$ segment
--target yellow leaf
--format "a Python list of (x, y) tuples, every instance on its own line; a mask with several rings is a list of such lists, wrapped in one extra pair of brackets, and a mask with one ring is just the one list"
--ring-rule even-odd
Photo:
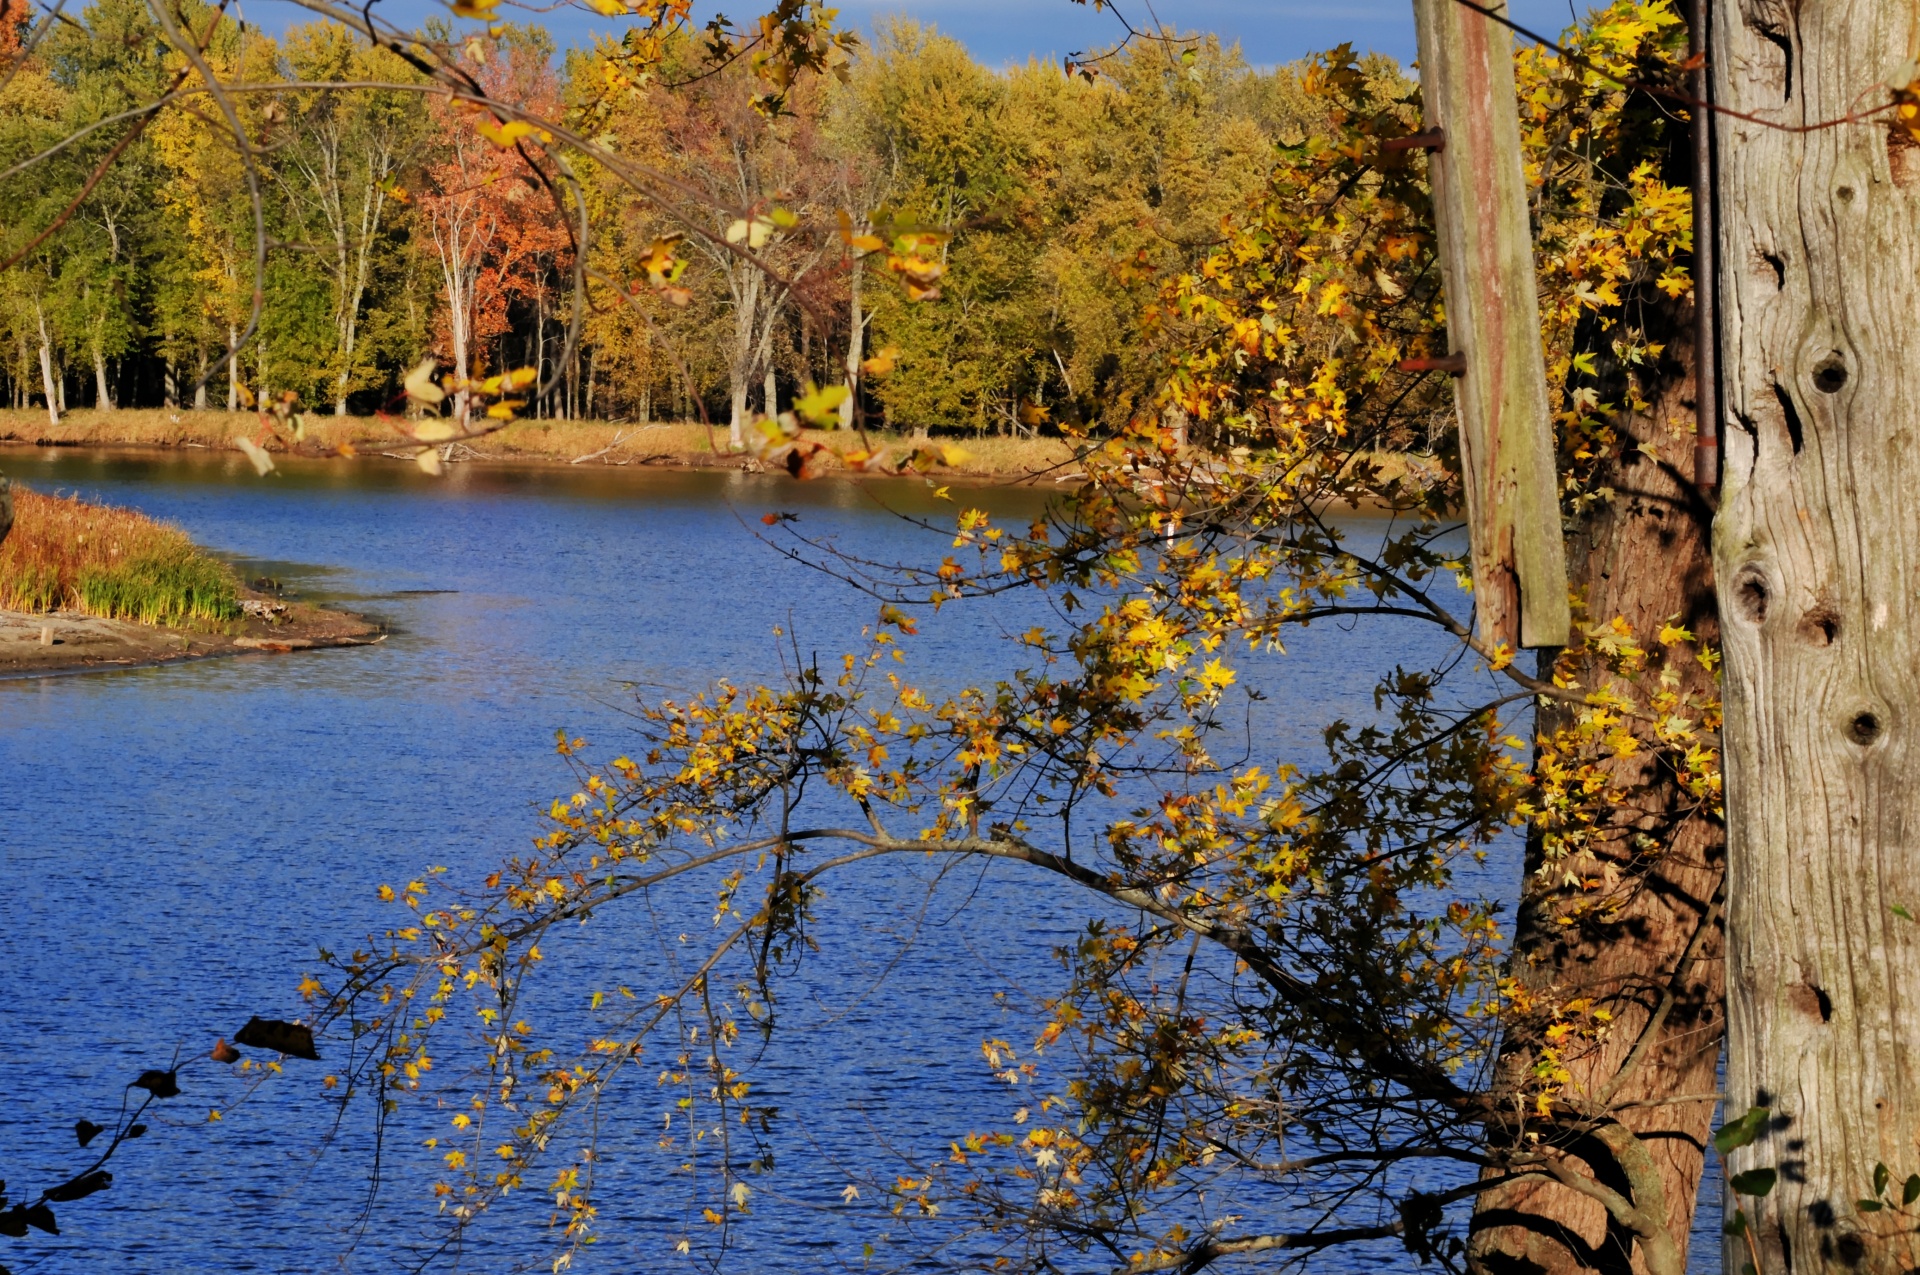
[(734, 244), (745, 242), (749, 249), (757, 250), (764, 246), (774, 230), (774, 222), (764, 217), (755, 217), (751, 219), (735, 219), (728, 227), (725, 235), (727, 242)]
[(806, 387), (806, 393), (794, 402), (793, 409), (800, 416), (828, 428), (838, 424), (838, 410), (841, 403), (847, 399), (849, 391), (845, 385), (832, 385), (816, 388), (809, 383)]
[(938, 449), (945, 464), (951, 467), (957, 467), (970, 458), (970, 453), (958, 446), (942, 445)]
[(616, 0), (585, 0), (586, 5), (595, 12), (605, 16), (623, 16), (628, 12), (627, 8)]
[(237, 448), (242, 451), (253, 465), (258, 475), (263, 476), (273, 471), (275, 467), (273, 460), (263, 448), (252, 440), (243, 436), (237, 436), (233, 440)]
[(452, 421), (443, 419), (429, 419), (419, 423), (413, 430), (413, 437), (422, 442), (434, 442), (447, 440), (455, 437), (461, 432)]
[(477, 130), (497, 147), (504, 149), (511, 147), (521, 138), (532, 135), (537, 131), (534, 126), (522, 120), (516, 120), (501, 124), (496, 124), (490, 120), (482, 119), (476, 123)]
[(435, 360), (430, 357), (425, 359), (404, 379), (404, 390), (410, 398), (428, 405), (437, 405), (445, 399), (445, 393), (432, 379), (437, 367)]
[(863, 376), (877, 378), (885, 377), (895, 369), (899, 356), (899, 351), (896, 346), (888, 345), (873, 357), (865, 360), (859, 365)]
[(432, 476), (439, 476), (444, 472), (439, 454), (434, 448), (428, 447), (415, 456), (415, 463), (422, 472)]

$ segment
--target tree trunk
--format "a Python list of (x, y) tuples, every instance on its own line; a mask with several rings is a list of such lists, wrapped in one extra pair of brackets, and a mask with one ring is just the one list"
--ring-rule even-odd
[(53, 372), (50, 335), (43, 309), (36, 299), (34, 308), (38, 325), (39, 345), (39, 361), (50, 424), (57, 427), (59, 423), (60, 401)]
[(96, 389), (96, 407), (103, 410), (114, 410), (115, 406), (110, 387), (105, 356), (100, 345), (95, 343), (92, 350)]
[(744, 378), (734, 377), (731, 386), (731, 410), (729, 434), (730, 450), (739, 451), (744, 447), (744, 425), (748, 410), (748, 386)]
[(54, 424), (60, 424), (60, 392), (54, 388), (54, 340), (46, 328), (46, 312), (36, 300), (33, 304), (33, 316), (40, 325), (40, 384), (46, 388), (46, 419)]
[[(1567, 1051), (1568, 1093), (1608, 1110), (1649, 1155), (1657, 1179), (1641, 1180), (1600, 1137), (1570, 1139), (1563, 1148), (1579, 1170), (1621, 1190), (1643, 1210), (1656, 1197), (1664, 1211), (1664, 1234), (1682, 1267), (1711, 1123), (1722, 1026), (1723, 942), (1719, 893), (1724, 873), (1724, 831), (1658, 760), (1646, 725), (1624, 721), (1643, 742), (1638, 753), (1602, 763), (1611, 785), (1626, 798), (1603, 815), (1602, 833), (1585, 851), (1548, 864), (1544, 838), (1531, 836), (1514, 942), (1516, 978), (1550, 1002), (1588, 997), (1613, 1016), (1609, 1031), (1585, 1050)], [(1669, 621), (1690, 629), (1706, 645), (1718, 641), (1706, 506), (1690, 485), (1694, 425), (1690, 307), (1653, 307), (1636, 297), (1638, 314), (1664, 322), (1646, 338), (1667, 346), (1648, 414), (1619, 422), (1626, 436), (1594, 484), (1618, 493), (1578, 524), (1569, 541), (1569, 566), (1587, 626), (1623, 618), (1649, 649), (1651, 666), (1635, 678), (1645, 686), (1668, 673), (1679, 692), (1713, 695), (1713, 677), (1686, 649), (1669, 657), (1652, 640)], [(1553, 1182), (1532, 1179), (1485, 1193), (1477, 1206), (1473, 1247), (1480, 1265), (1492, 1273), (1659, 1270), (1658, 1256), (1595, 1202)], [(1505, 1067), (1529, 1073), (1543, 1042), (1538, 1032), (1517, 1031), (1506, 1043)], [(1536, 734), (1544, 738), (1574, 726), (1575, 708), (1556, 701), (1537, 710)], [(1595, 652), (1574, 657), (1572, 676), (1587, 691), (1608, 685), (1610, 672)], [(1620, 910), (1592, 909), (1594, 891), (1564, 884), (1567, 878), (1610, 881)], [(1625, 382), (1602, 360), (1601, 400), (1623, 400)], [(1621, 1072), (1644, 1035), (1648, 1044), (1626, 1075)], [(1550, 675), (1553, 652), (1542, 655), (1542, 677)]]
[[(1920, 147), (1884, 114), (1856, 123), (1793, 134), (1725, 116), (1715, 126), (1721, 216), (1724, 478), (1713, 548), (1723, 592), (1729, 864), (1728, 1111), (1769, 1107), (1767, 1134), (1732, 1157), (1732, 1169), (1776, 1168), (1780, 1182), (1765, 1199), (1743, 1199), (1766, 1275), (1836, 1271), (1894, 1275), (1920, 1265), (1912, 1207), (1863, 1210), (1879, 1162), (1891, 1170), (1893, 1205), (1920, 1157), (1920, 1017), (1903, 1005), (1920, 953), (1920, 926), (1892, 911), (1920, 900), (1920, 793), (1907, 731), (1920, 729), (1920, 380), (1911, 336), (1920, 290)], [(1887, 101), (1884, 83), (1918, 36), (1910, 7), (1813, 0), (1797, 5), (1725, 0), (1714, 9), (1712, 58), (1718, 103), (1792, 124), (1827, 122)], [(1743, 1240), (1730, 1247), (1729, 1270), (1747, 1262)]]
[(763, 408), (765, 416), (772, 417), (779, 415), (776, 371), (769, 361), (764, 373), (763, 398)]
[(229, 331), (228, 349), (230, 353), (227, 364), (228, 378), (227, 409), (230, 413), (239, 409), (239, 353), (237, 348), (238, 338), (237, 328), (230, 324)]
[(860, 388), (860, 366), (863, 358), (864, 322), (862, 311), (862, 293), (863, 271), (860, 258), (853, 259), (849, 282), (850, 291), (849, 312), (850, 330), (845, 364), (846, 380), (850, 393), (839, 405), (840, 424), (843, 429), (852, 428), (855, 416), (855, 400)]
[[(1712, 1117), (1723, 1022), (1725, 831), (1712, 806), (1681, 787), (1647, 718), (1667, 717), (1649, 699), (1660, 688), (1700, 704), (1716, 696), (1713, 674), (1694, 654), (1719, 642), (1710, 539), (1711, 510), (1694, 486), (1696, 316), (1690, 299), (1669, 299), (1644, 277), (1615, 310), (1591, 317), (1576, 334), (1576, 348), (1594, 357), (1596, 374), (1574, 377), (1606, 404), (1647, 400), (1646, 413), (1612, 418), (1620, 435), (1580, 485), (1616, 493), (1578, 519), (1567, 542), (1570, 580), (1580, 601), (1575, 634), (1622, 619), (1649, 655), (1623, 691), (1645, 717), (1619, 720), (1636, 740), (1628, 756), (1594, 757), (1609, 791), (1587, 799), (1598, 817), (1593, 836), (1558, 859), (1539, 828), (1530, 837), (1514, 939), (1514, 976), (1547, 1008), (1584, 996), (1612, 1017), (1605, 1030), (1583, 1047), (1572, 1036), (1558, 1045), (1568, 1105), (1584, 1104), (1598, 1124), (1594, 1134), (1561, 1136), (1557, 1148), (1575, 1170), (1621, 1193), (1654, 1223), (1655, 1236), (1637, 1235), (1594, 1200), (1548, 1180), (1530, 1179), (1489, 1192), (1477, 1203), (1472, 1250), (1488, 1273), (1655, 1272), (1685, 1262)], [(1627, 105), (1631, 146), (1606, 161), (1616, 180), (1648, 160), (1672, 186), (1689, 185), (1695, 155), (1689, 128), (1674, 125), (1666, 104), (1641, 96)], [(1511, 1029), (1503, 1046), (1504, 1077), (1528, 1077), (1548, 1046), (1546, 1016)], [(1588, 693), (1622, 683), (1590, 646), (1561, 659), (1559, 671)], [(1575, 729), (1585, 708), (1552, 700), (1536, 711), (1536, 735), (1546, 742)], [(1614, 350), (1620, 339), (1665, 349), (1662, 357), (1628, 368)], [(1668, 623), (1692, 630), (1697, 642), (1666, 648), (1655, 639)], [(1543, 653), (1541, 677), (1551, 676), (1555, 658)]]

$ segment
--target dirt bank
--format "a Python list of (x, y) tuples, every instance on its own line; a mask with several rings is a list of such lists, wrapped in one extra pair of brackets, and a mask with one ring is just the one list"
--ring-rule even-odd
[(67, 612), (33, 613), (0, 610), (0, 678), (120, 668), (230, 655), (275, 654), (332, 647), (367, 645), (384, 639), (379, 626), (357, 615), (248, 594), (248, 615), (213, 631), (158, 627)]

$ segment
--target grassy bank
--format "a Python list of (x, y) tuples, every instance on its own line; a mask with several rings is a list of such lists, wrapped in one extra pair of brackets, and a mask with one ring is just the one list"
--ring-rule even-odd
[(227, 567), (198, 549), (183, 530), (135, 512), (16, 489), (15, 526), (0, 547), (0, 609), (31, 612), (70, 610), (104, 618), (173, 626), (231, 620), (240, 614), (236, 579)]
[[(659, 464), (698, 467), (741, 465), (743, 457), (725, 454), (727, 434), (723, 426), (712, 431), (715, 452), (705, 427), (696, 422), (638, 424), (591, 421), (521, 421), (476, 441), (459, 455), (467, 459), (594, 464)], [(43, 411), (0, 409), (0, 441), (72, 445), (229, 448), (235, 434), (258, 434), (257, 418), (251, 413), (148, 410), (74, 410), (52, 427)], [(943, 439), (960, 445), (968, 455), (953, 471), (971, 475), (1014, 478), (1037, 474), (1053, 476), (1076, 471), (1071, 451), (1061, 440), (988, 437)], [(403, 442), (392, 423), (371, 417), (307, 416), (307, 438), (318, 451), (348, 444), (361, 451), (378, 452)], [(912, 451), (915, 442), (908, 437), (869, 431), (868, 438), (897, 457)], [(809, 432), (809, 436), (846, 450), (852, 440), (847, 436)]]

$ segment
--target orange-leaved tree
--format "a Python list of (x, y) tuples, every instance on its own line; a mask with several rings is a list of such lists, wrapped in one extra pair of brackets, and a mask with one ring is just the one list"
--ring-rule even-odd
[[(430, 99), (434, 125), (445, 141), (443, 155), (426, 172), (427, 188), (417, 201), (441, 283), (444, 305), (438, 326), (441, 353), (453, 367), (455, 414), (460, 428), (466, 428), (471, 395), (466, 385), (485, 364), (487, 343), (508, 330), (508, 308), (515, 300), (531, 300), (547, 286), (549, 271), (573, 248), (565, 202), (551, 196), (552, 176), (536, 167), (521, 142), (537, 130), (522, 119), (502, 122), (478, 103), (438, 97)], [(524, 116), (545, 117), (557, 114), (558, 94), (549, 63), (551, 52), (540, 34), (509, 30), (504, 38), (472, 42), (466, 55), (475, 63), (460, 68), (482, 88), (485, 98)]]

